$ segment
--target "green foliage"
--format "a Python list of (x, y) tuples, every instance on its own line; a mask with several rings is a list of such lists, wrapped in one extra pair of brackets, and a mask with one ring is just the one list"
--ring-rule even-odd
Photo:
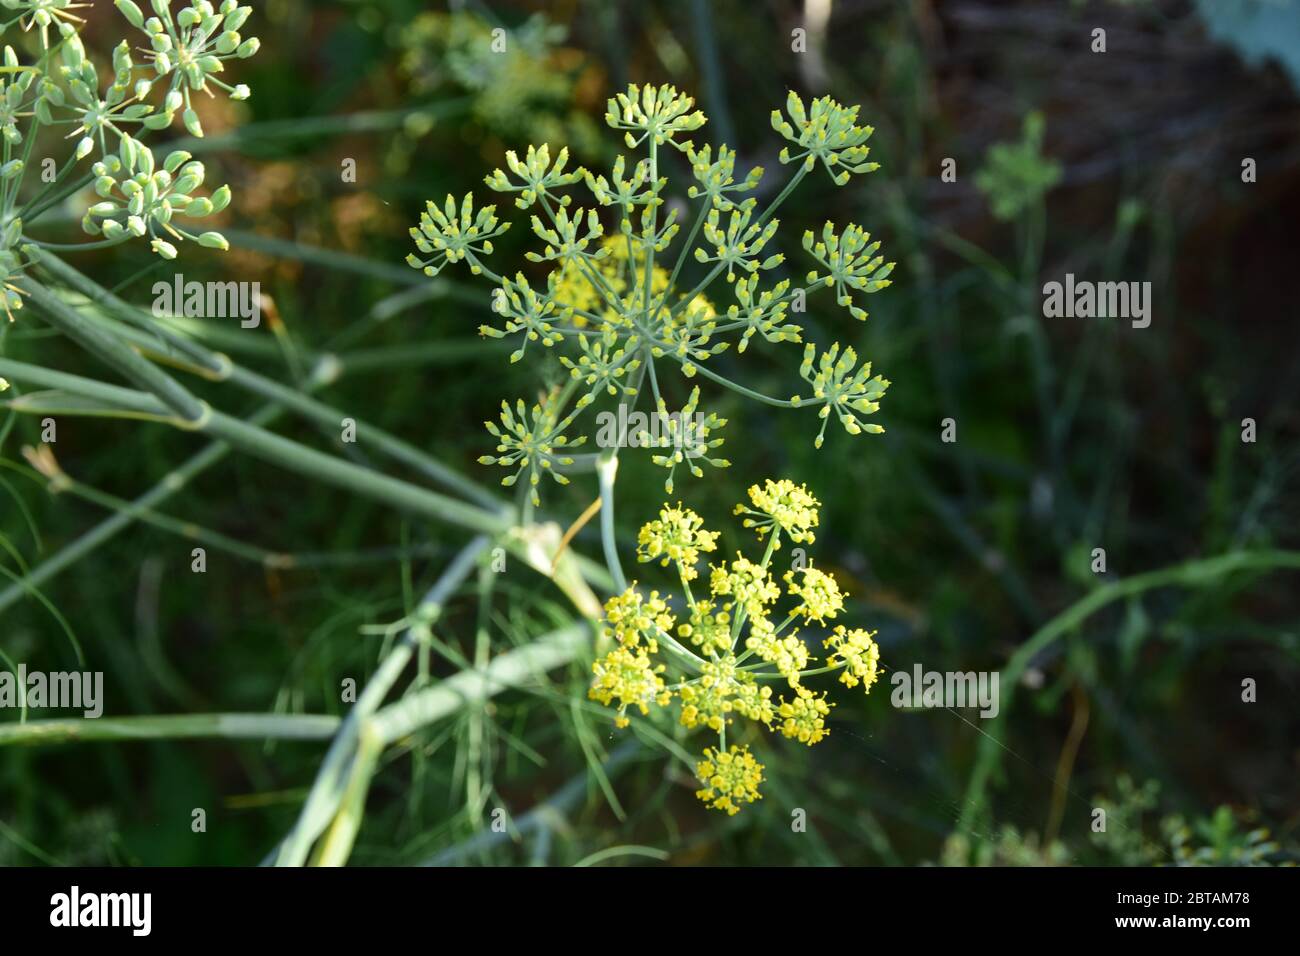
[(1175, 862), (1182, 866), (1267, 866), (1283, 860), (1294, 867), (1298, 861), (1282, 855), (1279, 843), (1273, 839), (1268, 828), (1246, 826), (1228, 806), (1220, 806), (1209, 818), (1202, 817), (1188, 824), (1182, 816), (1167, 817), (1162, 822), (1162, 829), (1169, 844)]
[[(482, 207), (471, 225), (472, 195), (464, 195), (459, 218), (453, 196), (440, 211), (431, 201), (413, 236), (421, 256), (409, 255), (407, 263), (433, 277), (446, 262), (461, 261), (500, 284), (493, 301), (505, 325), (481, 327), (484, 336), (521, 339), (510, 360), (523, 360), (530, 344), (571, 351), (562, 360), (572, 375), (567, 387), (549, 392), (528, 416), (503, 406), (504, 433), (489, 422), (499, 453), (480, 460), (515, 469), (502, 483), (511, 486), (526, 469), (532, 505), (540, 505), (539, 479), (576, 463), (566, 452), (587, 442), (589, 434), (566, 435), (584, 412), (611, 396), (627, 410), (647, 391), (659, 420), (675, 422), (662, 434), (633, 432), (634, 443), (673, 450), (654, 459), (670, 471), (664, 487), (671, 493), (678, 464), (700, 477), (702, 461), (720, 468), (729, 463), (705, 453), (721, 444), (722, 420), (714, 413), (696, 427), (698, 387), (680, 411), (670, 412), (658, 367), (675, 365), (686, 380), (700, 374), (746, 397), (789, 408), (818, 408), (823, 422), (815, 443), (820, 447), (832, 411), (850, 434), (879, 433), (883, 428), (858, 418), (875, 413), (889, 383), (837, 342), (821, 353), (808, 342), (801, 373), (813, 388), (812, 396), (767, 397), (712, 371), (706, 364), (732, 346), (741, 354), (755, 335), (772, 344), (803, 342), (803, 326), (793, 321), (818, 289), (835, 288), (835, 302), (861, 321), (868, 316), (851, 298), (886, 289), (893, 266), (877, 253), (881, 244), (855, 224), (838, 233), (828, 222), (818, 243), (808, 232), (802, 245), (824, 270), (809, 270), (802, 286), (784, 278), (763, 289), (760, 277), (783, 266), (785, 254), (773, 251), (780, 224), (774, 212), (819, 161), (841, 186), (852, 173), (870, 173), (878, 164), (864, 162), (871, 128), (855, 126), (857, 111), (822, 97), (808, 111), (793, 92), (786, 103), (790, 121), (773, 116), (773, 126), (802, 151), (782, 150), (782, 162), (799, 164), (783, 191), (759, 213), (755, 197), (736, 198), (759, 187), (764, 172), (756, 167), (739, 183), (734, 179), (735, 151), (724, 145), (697, 147), (688, 137), (707, 122), (692, 98), (669, 86), (633, 86), (608, 101), (605, 118), (629, 149), (646, 148), (644, 159), (615, 158), (608, 178), (579, 167), (570, 171), (566, 147), (552, 158), (549, 144), (529, 145), (523, 158), (507, 151), (506, 166), (485, 178), (488, 186), (533, 213), (529, 223), (543, 250), (526, 252), (529, 262), (552, 266), (542, 282), (496, 275), (483, 262), (507, 224), (498, 224), (494, 206)], [(671, 249), (679, 231), (676, 208), (660, 219), (669, 181), (659, 173), (662, 145), (687, 155), (695, 182), (686, 193), (700, 207), (670, 272), (656, 258)], [(677, 284), (690, 258), (710, 270), (694, 285)], [(709, 295), (722, 276), (737, 300), (724, 309)], [(584, 180), (596, 205), (582, 208), (567, 189)], [(629, 438), (625, 427), (601, 447), (621, 447)]]
[(991, 211), (996, 218), (1005, 221), (1013, 220), (1041, 201), (1043, 196), (1061, 180), (1062, 170), (1060, 163), (1046, 158), (1041, 151), (1046, 119), (1038, 112), (1030, 112), (1024, 117), (1022, 135), (1020, 142), (999, 143), (989, 147), (984, 166), (976, 173), (975, 184), (987, 196)]
[(463, 91), (472, 97), (471, 114), (482, 126), (508, 141), (563, 142), (582, 155), (591, 155), (600, 148), (600, 130), (590, 115), (574, 107), (575, 93), (587, 61), (578, 51), (563, 46), (568, 30), (538, 13), (508, 30), (471, 11), (459, 11), (450, 13), (424, 12), (392, 28), (400, 52), (399, 69), (408, 76), (416, 96)]
[[(136, 64), (131, 41), (123, 39), (113, 50), (108, 86), (80, 38), (83, 22), (72, 3), (26, 3), (15, 0), (4, 5), (16, 15), (0, 24), (9, 40), (11, 28), (36, 29), (41, 48), (27, 65), (14, 47), (6, 45), (0, 129), (3, 133), (2, 193), (4, 230), (0, 237), (0, 264), (11, 277), (18, 275), (43, 244), (31, 234), (39, 219), (55, 202), (86, 183), (78, 164), (97, 154), (89, 173), (101, 201), (89, 207), (81, 221), (83, 232), (104, 238), (94, 246), (116, 245), (134, 238), (147, 238), (151, 250), (166, 260), (177, 257), (176, 243), (187, 238), (209, 248), (227, 249), (226, 239), (216, 231), (192, 232), (173, 217), (199, 220), (221, 211), (230, 202), (230, 189), (223, 185), (208, 197), (196, 194), (204, 182), (205, 168), (186, 151), (172, 151), (160, 164), (143, 140), (149, 133), (168, 130), (179, 117), (191, 136), (204, 136), (190, 96), (219, 90), (239, 101), (251, 96), (247, 85), (232, 86), (220, 78), (228, 62), (253, 57), (260, 45), (256, 37), (245, 39), (240, 32), (253, 9), (228, 0), (216, 7), (208, 0), (194, 0), (174, 14), (170, 0), (154, 0), (149, 19), (132, 0), (115, 0), (118, 11), (149, 40), (144, 64)], [(41, 187), (25, 202), (21, 199), (35, 145), (48, 131), (71, 126), (69, 155), (53, 177), (41, 174)], [(20, 305), (18, 286), (6, 286), (8, 316)]]
[(1155, 826), (1143, 826), (1159, 805), (1160, 784), (1150, 779), (1139, 787), (1124, 773), (1116, 781), (1117, 792), (1114, 798), (1096, 797), (1097, 806), (1106, 812), (1106, 830), (1091, 833), (1092, 841), (1108, 864), (1127, 866), (1173, 865), (1182, 866), (1268, 866), (1286, 860), (1267, 828), (1244, 829), (1239, 814), (1229, 807), (1220, 805), (1211, 815), (1194, 817), (1189, 823), (1182, 813), (1157, 817)]

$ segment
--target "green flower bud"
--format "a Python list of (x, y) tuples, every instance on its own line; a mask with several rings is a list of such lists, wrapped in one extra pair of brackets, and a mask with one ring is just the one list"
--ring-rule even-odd
[(115, 4), (117, 8), (135, 28), (142, 29), (144, 24), (144, 16), (138, 5), (130, 0), (114, 0)]
[(80, 71), (85, 59), (85, 51), (79, 37), (74, 35), (63, 44), (62, 57), (65, 66), (71, 71)]
[(164, 161), (163, 168), (169, 173), (174, 173), (182, 166), (192, 158), (192, 154), (184, 150), (177, 150), (168, 154)]
[(221, 212), (228, 206), (231, 199), (231, 192), (228, 185), (223, 185), (212, 193), (210, 198), (214, 212)]

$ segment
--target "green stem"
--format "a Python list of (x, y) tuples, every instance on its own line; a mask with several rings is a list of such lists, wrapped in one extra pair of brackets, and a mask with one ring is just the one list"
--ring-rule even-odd
[[(768, 662), (741, 669), (751, 673), (757, 679), (770, 680), (785, 679), (785, 675), (778, 672), (762, 672), (755, 669), (766, 666)], [(835, 672), (843, 668), (844, 664), (837, 664), (797, 672), (798, 677), (810, 677)]]
[(766, 223), (807, 174), (807, 166), (801, 162), (798, 169), (782, 191), (768, 207), (758, 221), (757, 225), (761, 226)]
[(376, 737), (368, 723), (363, 723), (358, 736), (356, 755), (353, 759), (341, 802), (341, 807), (321, 841), (312, 865), (326, 867), (343, 866), (349, 857), (364, 816), (365, 801), (383, 748), (382, 742)]
[(614, 522), (614, 488), (619, 460), (616, 449), (598, 458), (597, 471), (601, 501), (601, 534), (603, 551), (607, 566), (614, 581), (616, 591), (620, 593), (627, 589), (627, 583), (618, 554)]
[(401, 267), (348, 254), (344, 252), (293, 241), (280, 239), (242, 230), (222, 228), (222, 234), (233, 245), (273, 256), (292, 259), (334, 270), (365, 275), (402, 286), (415, 286), (428, 284), (430, 280), (421, 273), (406, 266)]
[(412, 693), (375, 714), (369, 723), (384, 744), (392, 744), (427, 725), (459, 711), (469, 705), (480, 704), (505, 690), (520, 687), (550, 670), (576, 659), (590, 647), (592, 633), (586, 624), (574, 623), (495, 658), (482, 669), (462, 671), (430, 688)]
[[(228, 444), (220, 441), (211, 444), (174, 469), (152, 488), (131, 502), (130, 509), (113, 515), (48, 557), (30, 571), (19, 581), (0, 592), (0, 613), (31, 591), (73, 565), (115, 536), (133, 522), (138, 511), (151, 509), (181, 491), (198, 475), (224, 458), (232, 450)], [(274, 404), (268, 404), (257, 411), (250, 419), (250, 424), (266, 428), (283, 414), (284, 409)], [(324, 383), (324, 378), (318, 371), (303, 386), (311, 391)]]
[(655, 248), (658, 237), (658, 191), (659, 187), (658, 176), (657, 143), (655, 137), (651, 134), (649, 143), (651, 201), (651, 213), (650, 240), (647, 246), (643, 285), (643, 314), (647, 329), (649, 329), (651, 317), (650, 312), (652, 281), (655, 256)]
[(160, 402), (186, 422), (197, 423), (203, 418), (205, 407), (197, 398), (130, 348), (88, 321), (42, 284), (27, 278), (23, 282), (32, 303), (38, 307), (49, 323), (137, 385), (156, 396)]
[(67, 492), (108, 510), (128, 513), (129, 517), (180, 537), (270, 568), (284, 568), (291, 564), (288, 556), (238, 540), (222, 533), (145, 508), (78, 481), (61, 471), (50, 479), (50, 493)]
[(24, 222), (31, 222), (36, 220), (46, 211), (62, 202), (77, 192), (93, 183), (95, 179), (94, 174), (86, 173), (45, 199), (33, 205), (24, 218)]
[[(803, 402), (797, 404), (791, 401), (778, 399), (762, 394), (730, 380), (712, 371), (703, 364), (691, 362), (695, 369), (706, 377), (738, 393), (775, 407), (788, 408), (798, 408), (817, 407), (818, 403), (813, 401)], [(672, 356), (684, 364), (686, 360), (674, 355)]]
[(1109, 604), (1157, 588), (1172, 586), (1191, 588), (1204, 587), (1234, 572), (1249, 570), (1266, 571), (1279, 569), (1300, 570), (1300, 551), (1262, 550), (1233, 552), (1210, 558), (1193, 560), (1102, 585), (1048, 621), (1014, 652), (1001, 672), (1002, 700), (998, 715), (992, 719), (992, 729), (982, 735), (958, 828), (965, 832), (973, 826), (984, 805), (986, 788), (1003, 746), (996, 737), (1011, 706), (1011, 696), (1030, 663), (1057, 640), (1081, 626), (1087, 618)]
[(227, 415), (213, 411), (204, 431), (269, 462), (359, 493), (409, 512), (482, 532), (497, 533), (506, 530), (511, 524), (509, 513), (504, 509), (494, 513), (390, 477), (312, 449)]
[(160, 156), (175, 150), (185, 150), (196, 154), (229, 149), (246, 148), (249, 143), (261, 148), (269, 140), (319, 140), (324, 137), (380, 132), (395, 129), (407, 124), (414, 118), (421, 117), (434, 121), (442, 121), (466, 113), (471, 103), (469, 96), (384, 111), (363, 111), (339, 115), (310, 116), (284, 120), (268, 120), (246, 123), (226, 133), (201, 138), (183, 137), (160, 146), (157, 151)]
[(703, 202), (690, 231), (685, 239), (685, 243), (680, 252), (666, 287), (668, 293), (675, 289), (677, 279), (709, 210), (710, 206), (709, 202)]
[(223, 363), (211, 352), (168, 329), (146, 312), (126, 302), (53, 254), (46, 253), (39, 258), (39, 265), (61, 282), (85, 296), (93, 304), (101, 306), (114, 316), (164, 342), (180, 353), (196, 363), (212, 375), (225, 375), (228, 362)]
[[(63, 166), (56, 173), (54, 181), (45, 185), (22, 206), (17, 217), (29, 225), (36, 218), (31, 213), (31, 209), (45, 198), (51, 190), (55, 188), (62, 182), (66, 175), (78, 162), (74, 153), (68, 157)], [(29, 138), (34, 142), (35, 136)]]
[(43, 250), (53, 250), (75, 252), (89, 251), (114, 247), (128, 242), (132, 238), (129, 234), (115, 238), (82, 243), (57, 243), (38, 240), (28, 236), (21, 237), (23, 242), (32, 244)]
[(57, 719), (7, 723), (0, 723), (0, 746), (57, 744), (70, 742), (213, 738), (238, 739), (323, 740), (330, 738), (339, 728), (342, 719), (332, 715), (215, 713), (209, 714), (148, 716), (83, 719)]
[[(110, 319), (105, 320), (115, 332), (143, 349), (161, 348), (168, 358), (165, 347), (169, 346), (196, 366), (196, 371), (221, 378), (253, 394), (272, 400), (305, 419), (331, 429), (339, 428), (344, 417), (353, 417), (366, 446), (372, 448), (487, 509), (501, 511), (506, 508), (505, 503), (464, 476), (400, 438), (279, 382), (236, 364), (228, 357), (159, 327), (141, 310), (119, 299), (76, 271), (64, 266), (69, 271), (69, 284), (132, 324), (124, 327)], [(332, 381), (344, 372), (344, 361), (326, 352), (317, 356), (319, 369)]]
[[(493, 512), (402, 481), (308, 447), (203, 405), (204, 414), (196, 421), (182, 423), (280, 467), (327, 482), (410, 513), (483, 532), (497, 533), (508, 529), (512, 522), (508, 511)], [(135, 414), (166, 419), (167, 409), (151, 395), (0, 358), (0, 373), (11, 379), (66, 390), (114, 405)]]
[[(418, 640), (415, 628), (408, 628), (366, 685), (335, 737), (323, 761), (294, 826), (273, 855), (277, 866), (300, 866), (305, 862), (311, 846), (330, 824), (343, 798), (348, 770), (356, 755), (356, 746), (363, 724), (375, 713), (410, 660)], [(490, 538), (479, 536), (472, 540), (456, 557), (421, 601), (420, 608), (425, 626), (429, 626), (440, 616), (443, 607), (476, 566), (479, 557), (490, 543)]]

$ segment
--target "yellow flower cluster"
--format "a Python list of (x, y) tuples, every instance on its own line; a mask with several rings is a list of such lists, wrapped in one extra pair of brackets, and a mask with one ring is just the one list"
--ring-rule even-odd
[(824, 695), (819, 698), (811, 691), (802, 687), (797, 687), (795, 696), (789, 701), (783, 699), (777, 709), (781, 733), (788, 738), (796, 739), (810, 746), (820, 742), (829, 732), (825, 727), (825, 719), (829, 713), (831, 705), (827, 702)]
[(744, 521), (745, 527), (755, 529), (761, 538), (774, 528), (780, 528), (795, 543), (814, 543), (815, 536), (812, 530), (818, 526), (820, 502), (802, 485), (795, 485), (792, 481), (784, 479), (776, 481), (768, 479), (762, 487), (755, 485), (748, 490), (752, 508), (739, 503), (735, 509), (735, 515), (747, 515)]
[(723, 732), (733, 711), (751, 720), (767, 725), (771, 725), (776, 713), (776, 706), (772, 700), (771, 686), (759, 685), (753, 672), (737, 669), (735, 657), (729, 654), (719, 660), (706, 662), (697, 683), (686, 684), (678, 691), (682, 702), (681, 724), (689, 729), (704, 725), (719, 733)]
[(623, 593), (612, 598), (605, 605), (606, 633), (623, 645), (634, 646), (643, 640), (651, 654), (657, 651), (657, 637), (660, 633), (669, 631), (673, 625), (674, 618), (666, 602), (660, 598), (658, 591), (651, 591), (648, 598), (643, 598), (642, 594), (633, 586)]
[(664, 664), (654, 665), (645, 647), (635, 648), (620, 645), (593, 665), (594, 677), (588, 696), (607, 706), (617, 700), (618, 706), (615, 722), (617, 727), (626, 727), (630, 722), (625, 713), (629, 706), (636, 706), (644, 716), (648, 714), (650, 704), (667, 705), (671, 698), (660, 675), (666, 669)]
[(839, 624), (823, 644), (832, 651), (827, 657), (828, 663), (844, 665), (839, 680), (850, 688), (856, 687), (860, 682), (864, 684), (864, 690), (868, 692), (879, 676), (879, 648), (873, 638), (876, 632), (859, 629), (849, 630)]
[(727, 715), (734, 709), (733, 691), (737, 684), (735, 660), (730, 654), (724, 661), (706, 663), (698, 683), (682, 687), (680, 693), (682, 704), (681, 723), (688, 728), (704, 725), (717, 732), (721, 731), (727, 722)]
[[(842, 611), (844, 606), (843, 596), (835, 579), (832, 576), (812, 567), (811, 562), (807, 567), (787, 572), (784, 578), (791, 594), (801, 598), (801, 603), (790, 613), (804, 617), (807, 623), (815, 620), (819, 623), (824, 623), (826, 618), (832, 618)], [(796, 583), (796, 574), (802, 574), (802, 580)]]
[(712, 567), (710, 590), (716, 596), (731, 596), (751, 618), (765, 618), (767, 605), (776, 601), (780, 596), (780, 589), (763, 565), (755, 564), (737, 553), (736, 559), (728, 564)]
[[(696, 792), (707, 805), (731, 814), (757, 799), (763, 771), (744, 745), (726, 743), (737, 717), (811, 747), (830, 734), (827, 724), (833, 703), (803, 684), (806, 676), (837, 672), (842, 683), (869, 691), (879, 676), (879, 651), (872, 632), (838, 625), (822, 641), (824, 661), (813, 661), (814, 644), (801, 635), (800, 626), (825, 626), (845, 611), (845, 596), (834, 576), (807, 563), (784, 573), (784, 589), (775, 581), (771, 562), (783, 538), (809, 544), (819, 520), (817, 500), (801, 484), (770, 480), (749, 490), (750, 505), (736, 509), (767, 549), (757, 562), (738, 552), (734, 559), (710, 567), (708, 594), (696, 597), (689, 584), (698, 578), (702, 555), (716, 550), (719, 534), (704, 528), (702, 517), (680, 504), (661, 508), (658, 518), (641, 527), (637, 556), (643, 561), (675, 566), (684, 591), (679, 596), (641, 591), (635, 584), (605, 603), (605, 635), (617, 645), (594, 663), (589, 698), (616, 709), (615, 724), (626, 727), (632, 707), (646, 717), (652, 705), (667, 707), (675, 696), (681, 704), (677, 720), (688, 730), (703, 728), (718, 735), (718, 747), (706, 749), (696, 772), (705, 787)], [(773, 694), (776, 681), (788, 686), (789, 697)], [(793, 606), (774, 614), (783, 596)], [(668, 687), (664, 676), (671, 664), (674, 675)]]
[[(642, 308), (646, 254), (638, 237), (612, 234), (602, 238), (600, 248), (604, 255), (586, 268), (576, 259), (566, 260), (558, 270), (553, 297), (573, 310), (572, 324), (579, 329), (592, 325), (587, 315), (599, 315), (607, 328), (618, 329), (631, 328), (632, 318)], [(667, 341), (687, 327), (697, 334), (702, 323), (711, 330), (717, 317), (716, 309), (704, 294), (695, 296), (679, 316), (669, 316), (669, 310), (661, 310), (657, 317), (665, 320), (664, 328), (658, 330)], [(654, 299), (662, 298), (668, 291), (669, 273), (663, 266), (655, 264), (651, 273), (650, 293)], [(621, 311), (612, 307), (596, 283), (602, 283), (624, 306)]]
[(677, 631), (678, 635), (710, 653), (726, 652), (731, 646), (731, 616), (729, 611), (725, 609), (715, 610), (714, 602), (701, 600), (692, 607), (690, 620), (679, 625)]
[(688, 581), (696, 578), (698, 574), (695, 567), (701, 551), (710, 552), (715, 550), (718, 533), (702, 529), (703, 519), (693, 511), (683, 508), (680, 504), (674, 508), (666, 505), (660, 510), (660, 518), (643, 525), (638, 537), (638, 559), (644, 562), (659, 560), (663, 567), (674, 561), (682, 567), (684, 579)]
[(658, 652), (658, 637), (673, 626), (673, 617), (667, 604), (655, 590), (645, 599), (634, 586), (612, 598), (605, 605), (605, 635), (618, 641), (618, 646), (593, 664), (594, 676), (588, 697), (608, 706), (617, 701), (616, 726), (628, 726), (627, 709), (633, 705), (644, 715), (648, 714), (650, 705), (666, 706), (672, 698), (660, 676), (666, 669), (665, 664), (656, 664), (650, 657)]
[(746, 747), (734, 745), (724, 753), (709, 747), (704, 752), (704, 759), (697, 764), (696, 774), (705, 785), (695, 794), (710, 807), (726, 811), (730, 815), (735, 815), (743, 804), (751, 803), (761, 798), (758, 788), (763, 779), (762, 773), (763, 765), (757, 762)]
[(809, 656), (808, 648), (796, 632), (783, 638), (778, 636), (770, 622), (760, 617), (754, 621), (746, 645), (747, 649), (762, 660), (773, 665), (778, 673), (793, 687), (799, 684), (800, 672), (807, 667)]

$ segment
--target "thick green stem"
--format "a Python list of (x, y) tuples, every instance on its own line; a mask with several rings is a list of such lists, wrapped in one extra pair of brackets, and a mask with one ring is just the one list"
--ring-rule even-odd
[(326, 867), (343, 866), (349, 857), (364, 816), (365, 802), (383, 745), (367, 722), (363, 722), (358, 736), (357, 749), (345, 787), (340, 809), (321, 840), (312, 865)]
[[(42, 561), (21, 579), (0, 592), (0, 612), (91, 553), (131, 524), (137, 512), (152, 509), (181, 491), (198, 475), (224, 458), (231, 449), (229, 444), (219, 441), (211, 444), (168, 473), (158, 484), (131, 502), (131, 510), (114, 514)], [(261, 427), (269, 427), (285, 410), (273, 404), (268, 404), (257, 411), (249, 420), (251, 424)], [(303, 386), (307, 391), (313, 390), (323, 384), (325, 378), (318, 369)]]
[[(280, 467), (336, 485), (407, 512), (483, 532), (498, 533), (507, 530), (512, 524), (508, 511), (491, 512), (337, 458), (282, 437), (260, 427), (203, 406), (206, 414), (193, 423), (182, 423)], [(132, 414), (166, 420), (168, 410), (151, 395), (0, 358), (0, 374), (10, 379), (65, 390), (113, 405)]]
[[(331, 823), (344, 796), (344, 789), (351, 765), (357, 757), (356, 748), (362, 726), (375, 712), (410, 660), (418, 639), (416, 631), (409, 627), (369, 681), (338, 732), (324, 759), (295, 824), (273, 856), (277, 866), (302, 866), (306, 859), (311, 846)], [(490, 539), (480, 536), (471, 541), (453, 561), (421, 601), (420, 607), (426, 627), (439, 617), (443, 606), (473, 570), (480, 556), (490, 543)]]
[(411, 694), (377, 713), (369, 723), (385, 744), (391, 744), (429, 724), (457, 712), (468, 705), (480, 703), (506, 690), (519, 687), (552, 669), (576, 659), (591, 646), (591, 632), (586, 624), (575, 623), (499, 656), (482, 669), (462, 671), (432, 687)]
[(626, 590), (627, 584), (618, 554), (614, 521), (614, 489), (619, 460), (616, 449), (613, 453), (602, 455), (597, 461), (597, 470), (601, 503), (601, 534), (603, 551), (607, 567), (614, 581), (616, 591), (620, 593)]
[(203, 418), (205, 406), (192, 394), (133, 350), (80, 315), (58, 296), (41, 284), (28, 278), (22, 281), (32, 301), (51, 324), (107, 364), (114, 368), (134, 384), (156, 396), (171, 412), (190, 423), (197, 423)]
[(212, 714), (175, 715), (84, 719), (57, 719), (7, 723), (0, 723), (0, 746), (29, 745), (76, 742), (212, 738), (238, 739), (327, 740), (337, 732), (342, 722), (340, 717), (329, 715), (216, 713)]
[(480, 532), (499, 533), (511, 526), (508, 511), (491, 512), (379, 473), (307, 447), (235, 418), (213, 411), (204, 431), (266, 461), (359, 493), (411, 513), (465, 527)]
[[(500, 511), (506, 508), (505, 503), (463, 476), (402, 439), (272, 379), (233, 363), (230, 358), (168, 331), (142, 310), (122, 300), (66, 264), (57, 261), (46, 263), (67, 284), (129, 325), (119, 325), (108, 318), (113, 330), (142, 349), (155, 349), (172, 358), (180, 357), (193, 364), (201, 373), (220, 378), (256, 395), (272, 400), (306, 419), (330, 428), (339, 428), (344, 417), (352, 417), (365, 444), (488, 509)], [(343, 369), (338, 359), (328, 354), (319, 356), (319, 369), (334, 371), (330, 378), (337, 378)], [(168, 355), (167, 346), (175, 350), (175, 355)]]
[(53, 254), (46, 253), (38, 260), (41, 266), (61, 282), (85, 296), (94, 304), (101, 306), (114, 316), (149, 334), (155, 340), (159, 339), (213, 376), (223, 376), (227, 366), (215, 354), (169, 330), (146, 312), (126, 302)]

